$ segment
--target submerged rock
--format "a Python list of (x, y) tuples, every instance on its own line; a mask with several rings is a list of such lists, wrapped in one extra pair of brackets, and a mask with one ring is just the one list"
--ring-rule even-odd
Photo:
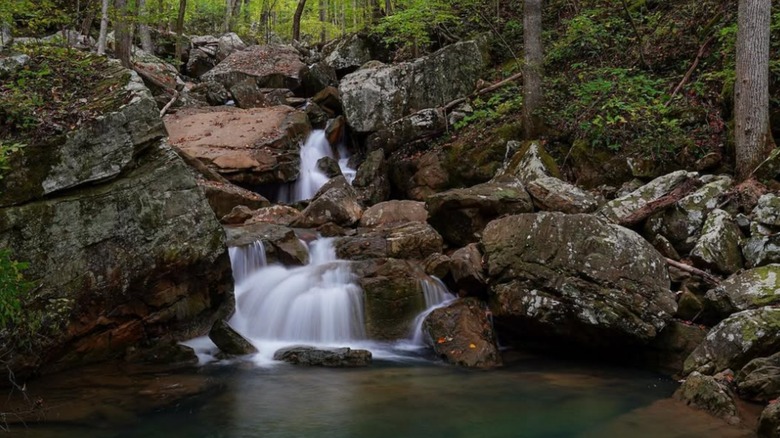
[(677, 310), (664, 260), (650, 244), (634, 232), (590, 215), (571, 215), (545, 212), (504, 217), (491, 222), (484, 230), (482, 242), (487, 260), (491, 289), (491, 304), (496, 320), (507, 332), (520, 337), (529, 337), (538, 335), (557, 336), (586, 347), (612, 347), (617, 344), (647, 343), (654, 338)]
[(243, 355), (257, 353), (258, 350), (247, 340), (240, 334), (233, 329), (228, 323), (223, 320), (217, 320), (214, 324), (208, 334), (209, 339), (224, 353), (230, 355)]
[(335, 367), (362, 367), (370, 365), (372, 360), (372, 353), (367, 350), (345, 348), (323, 349), (317, 348), (310, 346), (292, 346), (277, 350), (274, 354), (274, 360), (278, 360), (283, 361), (297, 365), (312, 366)]
[(429, 344), (433, 347), (436, 354), (449, 363), (469, 368), (493, 368), (501, 365), (502, 361), (497, 346), (496, 335), (493, 329), (489, 311), (486, 304), (475, 298), (465, 298), (445, 307), (437, 309), (430, 313), (423, 322), (423, 331)]
[(682, 386), (674, 393), (673, 397), (684, 402), (690, 406), (703, 410), (717, 417), (725, 420), (730, 424), (737, 424), (740, 422), (735, 401), (728, 388), (713, 377), (695, 372), (688, 376)]

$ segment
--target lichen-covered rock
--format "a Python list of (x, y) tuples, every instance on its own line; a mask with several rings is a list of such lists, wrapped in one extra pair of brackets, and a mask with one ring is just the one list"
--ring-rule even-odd
[(645, 185), (627, 195), (620, 197), (609, 202), (599, 209), (597, 213), (604, 218), (613, 222), (618, 222), (622, 219), (630, 215), (651, 202), (655, 201), (670, 193), (680, 185), (698, 176), (695, 172), (689, 172), (681, 170), (657, 178)]
[(303, 83), (304, 91), (306, 96), (313, 96), (326, 87), (338, 87), (338, 77), (335, 69), (324, 61), (320, 61), (310, 65), (303, 77)]
[(769, 357), (757, 358), (752, 360), (740, 370), (736, 377), (737, 387), (741, 397), (750, 400), (766, 402), (780, 397), (780, 352)]
[(372, 60), (371, 45), (364, 34), (353, 34), (338, 41), (334, 46), (325, 49), (331, 51), (324, 57), (324, 62), (331, 66), (338, 73), (342, 75), (349, 73), (356, 70), (364, 64)]
[(258, 209), (254, 211), (251, 218), (246, 221), (247, 225), (258, 223), (265, 223), (288, 226), (301, 219), (301, 212), (294, 207), (282, 205), (274, 205), (272, 206)]
[(703, 410), (717, 417), (725, 420), (731, 424), (737, 424), (740, 422), (735, 402), (733, 397), (727, 387), (719, 382), (713, 377), (695, 372), (688, 376), (683, 384), (673, 395), (674, 398), (683, 401), (690, 406)]
[(759, 232), (754, 232), (750, 237), (743, 240), (742, 253), (747, 267), (756, 267), (766, 265), (772, 263), (780, 263), (780, 234), (764, 235)]
[(780, 196), (773, 193), (769, 193), (760, 197), (756, 206), (751, 213), (754, 220), (762, 224), (770, 226), (780, 226)]
[(612, 346), (617, 344), (646, 343), (653, 339), (675, 312), (676, 306), (664, 260), (650, 244), (633, 231), (609, 223), (594, 216), (544, 212), (503, 217), (492, 222), (483, 231), (482, 243), (487, 259), (491, 290), (491, 304), (497, 322), (517, 336), (533, 336), (537, 334), (561, 337), (587, 347)]
[(402, 118), (393, 122), (388, 126), (370, 135), (366, 141), (366, 146), (368, 150), (382, 149), (389, 154), (394, 152), (403, 146), (417, 139), (436, 135), (446, 130), (447, 126), (446, 114), (442, 108), (428, 108)]
[(294, 91), (301, 85), (301, 81), (307, 67), (300, 59), (298, 52), (292, 46), (274, 45), (265, 45), (261, 46), (252, 46), (232, 53), (201, 77), (201, 81), (211, 81), (220, 83), (229, 90), (235, 85), (248, 80), (259, 88), (286, 88)]
[(775, 264), (747, 270), (731, 276), (716, 287), (706, 293), (705, 298), (710, 309), (721, 317), (725, 317), (735, 312), (771, 305), (780, 304), (780, 265)]
[(686, 374), (694, 371), (698, 371), (705, 374), (713, 374), (726, 369), (739, 369), (751, 360), (758, 357), (763, 357), (780, 350), (780, 308), (763, 307), (735, 313), (711, 329), (704, 341), (685, 361), (684, 370)]
[(487, 279), (483, 268), (482, 257), (478, 244), (473, 243), (455, 251), (450, 258), (450, 268), (456, 291), (459, 293), (471, 295), (485, 295), (487, 291)]
[(542, 177), (534, 180), (526, 185), (526, 189), (532, 197), (536, 206), (541, 210), (546, 211), (558, 211), (571, 214), (592, 212), (598, 208), (598, 200), (591, 194), (573, 185), (554, 177)]
[(370, 365), (372, 360), (372, 354), (369, 350), (356, 349), (354, 350), (347, 347), (330, 349), (299, 345), (288, 347), (278, 350), (274, 354), (274, 360), (282, 361), (297, 365), (312, 366), (335, 367), (362, 367)]
[(741, 232), (729, 213), (723, 210), (715, 209), (709, 215), (702, 229), (701, 235), (690, 254), (691, 259), (697, 264), (724, 274), (732, 274), (743, 268), (742, 254), (740, 250), (740, 244), (743, 237)]
[(780, 434), (780, 404), (778, 401), (767, 406), (762, 413), (759, 422), (757, 433), (757, 438), (777, 438)]
[(342, 259), (355, 260), (360, 260), (376, 258), (392, 258), (421, 260), (432, 254), (441, 252), (443, 242), (441, 237), (429, 224), (422, 222), (411, 222), (370, 229), (360, 229), (357, 235), (339, 238), (335, 242), (337, 256)]
[(269, 206), (270, 202), (265, 198), (258, 194), (229, 183), (223, 183), (215, 181), (201, 180), (199, 184), (203, 190), (209, 204), (217, 217), (221, 218), (230, 213), (235, 207), (243, 205), (253, 210)]
[(300, 162), (300, 144), (310, 133), (310, 125), (305, 113), (289, 107), (280, 106), (271, 108), (240, 109), (228, 107), (190, 108), (165, 117), (165, 124), (170, 136), (171, 144), (215, 170), (232, 182), (248, 185), (289, 182), (296, 180), (299, 174)]
[(246, 49), (246, 44), (234, 33), (227, 33), (218, 38), (210, 35), (192, 37), (188, 61), (186, 65), (186, 69), (189, 76), (196, 78), (200, 77), (234, 52)]
[(237, 205), (227, 214), (220, 218), (220, 223), (228, 225), (239, 225), (244, 223), (252, 217), (252, 209), (246, 206), (242, 205)]
[(231, 99), (231, 95), (222, 84), (211, 82), (203, 82), (198, 84), (192, 85), (189, 89), (185, 88), (191, 97), (195, 99), (206, 103), (212, 106), (224, 105)]
[(520, 180), (522, 183), (527, 184), (537, 179), (547, 177), (560, 177), (560, 172), (553, 158), (549, 155), (540, 142), (536, 141), (527, 141), (522, 144), (512, 157), (508, 165), (498, 171), (494, 180), (509, 176), (513, 176)]
[(362, 216), (363, 210), (358, 200), (358, 196), (354, 188), (342, 176), (330, 180), (319, 190), (311, 202), (302, 212), (301, 218), (293, 223), (294, 227), (313, 228), (329, 222), (344, 226), (350, 226), (358, 222)]
[(447, 306), (435, 310), (426, 317), (423, 323), (423, 332), (427, 343), (433, 347), (435, 353), (449, 363), (469, 368), (493, 368), (501, 365), (502, 361), (497, 346), (496, 336), (490, 320), (487, 305), (475, 298), (465, 298), (457, 301)]
[(424, 202), (407, 200), (391, 200), (376, 204), (366, 209), (361, 217), (360, 224), (361, 227), (373, 227), (412, 222), (426, 222), (428, 214)]
[(470, 94), (474, 89), (484, 66), (483, 56), (477, 43), (470, 41), (454, 44), (446, 47), (429, 56), (418, 59), (413, 62), (367, 67), (345, 76), (340, 83), (340, 88), (345, 114), (350, 125), (355, 131), (365, 133), (377, 131), (390, 126), (393, 122), (422, 109), (438, 107), (459, 97)]
[(223, 320), (217, 320), (214, 324), (208, 334), (209, 339), (224, 353), (228, 355), (243, 355), (256, 353), (257, 349), (247, 340), (240, 334), (233, 329), (228, 323)]
[(766, 160), (759, 165), (754, 172), (755, 177), (761, 182), (774, 180), (780, 173), (780, 148), (773, 148)]
[(352, 263), (352, 269), (358, 278), (358, 283), (364, 293), (365, 303), (365, 321), (367, 334), (370, 339), (381, 340), (397, 340), (409, 337), (412, 323), (417, 315), (425, 309), (425, 301), (421, 284), (424, 274), (417, 263), (396, 259), (371, 259)]
[(254, 223), (236, 227), (225, 227), (228, 247), (238, 247), (245, 246), (257, 241), (263, 241), (267, 259), (269, 263), (280, 263), (286, 265), (303, 265), (307, 263), (309, 257), (308, 250), (292, 229), (284, 226), (267, 223)]
[(368, 154), (365, 161), (358, 167), (353, 185), (359, 193), (360, 197), (366, 205), (373, 205), (379, 203), (388, 199), (391, 191), (389, 176), (384, 151), (380, 150), (375, 150)]
[(429, 221), (441, 234), (449, 242), (459, 246), (478, 241), (481, 232), (488, 223), (500, 215), (531, 212), (534, 208), (531, 199), (521, 183), (502, 183), (490, 182), (463, 189), (454, 189), (434, 194), (426, 198), (426, 207), (429, 213)]

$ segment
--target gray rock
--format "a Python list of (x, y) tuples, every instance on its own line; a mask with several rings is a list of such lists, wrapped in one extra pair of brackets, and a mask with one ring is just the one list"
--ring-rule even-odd
[(297, 365), (331, 367), (362, 367), (370, 365), (372, 360), (372, 353), (367, 350), (354, 350), (346, 347), (342, 348), (325, 349), (308, 346), (292, 346), (277, 350), (274, 354), (274, 360), (282, 361)]
[(358, 34), (352, 34), (338, 41), (334, 46), (329, 48), (330, 52), (326, 54), (324, 61), (339, 73), (343, 75), (358, 69), (358, 68), (372, 59), (372, 55), (369, 43), (364, 35)]
[(231, 95), (223, 85), (215, 82), (201, 82), (201, 83), (194, 85), (189, 92), (194, 98), (205, 102), (212, 106), (224, 105), (226, 103), (231, 99)]
[(533, 211), (533, 205), (530, 197), (521, 183), (502, 183), (490, 182), (463, 189), (454, 189), (432, 195), (426, 198), (426, 207), (429, 213), (429, 221), (442, 235), (448, 242), (459, 246), (478, 241), (482, 231), (489, 222), (499, 216), (506, 214), (524, 213)]
[(378, 203), (366, 209), (361, 217), (360, 224), (361, 227), (372, 227), (394, 225), (411, 222), (426, 222), (428, 213), (423, 202), (406, 200), (393, 200)]
[(780, 263), (780, 234), (766, 235), (759, 233), (755, 233), (743, 241), (742, 252), (747, 267), (757, 267), (772, 263)]
[(302, 217), (292, 224), (297, 227), (308, 228), (313, 228), (329, 222), (343, 226), (351, 226), (359, 221), (363, 213), (363, 209), (359, 202), (357, 192), (342, 176), (330, 180), (319, 190), (311, 202), (302, 212)]
[(773, 193), (767, 193), (759, 198), (758, 203), (751, 213), (754, 220), (761, 224), (771, 226), (780, 226), (780, 196)]
[(780, 351), (769, 357), (759, 358), (754, 359), (742, 368), (736, 376), (736, 380), (739, 393), (741, 397), (749, 400), (766, 402), (780, 397)]
[(322, 158), (317, 161), (317, 168), (325, 174), (329, 178), (334, 178), (339, 176), (343, 176), (338, 162), (334, 158), (326, 156)]
[(21, 54), (0, 57), (0, 79), (4, 79), (9, 76), (28, 63), (30, 59), (29, 55)]
[(353, 184), (359, 194), (362, 201), (367, 205), (374, 205), (383, 202), (389, 198), (391, 190), (384, 150), (376, 150), (369, 153), (365, 160), (358, 168)]
[(680, 388), (674, 393), (673, 397), (684, 402), (690, 406), (703, 410), (717, 417), (725, 420), (730, 424), (739, 424), (740, 420), (734, 399), (727, 387), (719, 382), (713, 377), (695, 372), (688, 376)]
[(538, 141), (529, 141), (522, 144), (512, 157), (508, 165), (502, 168), (497, 174), (493, 180), (496, 181), (506, 177), (514, 177), (520, 180), (523, 184), (527, 184), (537, 179), (547, 177), (559, 177), (560, 173), (555, 162)]
[(434, 310), (425, 319), (423, 323), (423, 332), (428, 344), (432, 346), (435, 353), (449, 363), (469, 368), (493, 368), (502, 365), (501, 355), (498, 350), (496, 336), (490, 320), (487, 305), (475, 298), (465, 298), (457, 301), (445, 307)]
[(378, 131), (370, 135), (366, 141), (366, 146), (368, 150), (382, 149), (388, 154), (395, 152), (398, 149), (417, 139), (438, 134), (446, 130), (447, 126), (446, 116), (444, 112), (441, 108), (432, 108), (428, 109), (424, 109), (395, 121), (385, 128)]
[(776, 402), (767, 406), (762, 413), (759, 422), (757, 433), (757, 438), (777, 438), (780, 434), (780, 403)]
[(235, 85), (248, 80), (252, 81), (259, 88), (285, 88), (294, 90), (301, 86), (302, 78), (307, 68), (305, 64), (301, 61), (298, 53), (292, 46), (274, 45), (265, 45), (263, 46), (250, 46), (243, 50), (235, 51), (201, 77), (202, 81), (212, 81), (220, 83), (230, 90)]
[(725, 317), (735, 312), (772, 305), (780, 304), (780, 265), (775, 264), (747, 270), (731, 276), (715, 288), (706, 293), (705, 298), (710, 308), (721, 317)]
[(618, 222), (623, 218), (627, 217), (638, 210), (651, 202), (655, 201), (671, 192), (680, 185), (699, 176), (694, 172), (688, 172), (681, 170), (657, 178), (629, 194), (610, 201), (598, 210), (597, 214), (606, 219), (614, 222)]
[(450, 257), (450, 269), (456, 290), (459, 294), (476, 295), (484, 295), (487, 289), (487, 279), (483, 267), (483, 258), (477, 243), (473, 243), (455, 251)]
[(591, 215), (571, 215), (544, 212), (533, 214), (522, 214), (498, 219), (488, 224), (483, 233), (482, 243), (487, 260), (493, 312), (497, 323), (504, 324), (517, 335), (533, 336), (537, 334), (554, 335), (587, 347), (647, 343), (654, 338), (676, 311), (675, 297), (671, 290), (665, 262), (650, 244), (633, 231), (609, 223)]
[(223, 320), (217, 320), (214, 324), (208, 334), (209, 339), (224, 353), (228, 355), (244, 355), (256, 353), (258, 350), (247, 340), (240, 334), (233, 329), (228, 323)]
[(395, 258), (409, 260), (422, 260), (432, 254), (442, 252), (442, 238), (428, 223), (410, 222), (370, 229), (362, 229), (354, 236), (338, 238), (335, 243), (337, 256), (342, 259), (357, 260), (376, 258)]
[(238, 206), (245, 206), (252, 210), (270, 206), (270, 202), (259, 194), (229, 183), (222, 183), (214, 181), (200, 180), (199, 185), (203, 190), (206, 197), (210, 205), (216, 216), (220, 218), (231, 213), (234, 208)]
[(483, 58), (478, 46), (474, 41), (456, 43), (446, 47), (433, 54), (410, 63), (376, 66), (361, 69), (344, 77), (341, 82), (340, 87), (345, 113), (350, 125), (355, 131), (364, 133), (376, 131), (389, 127), (393, 122), (422, 109), (438, 107), (459, 97), (470, 94), (474, 89), (484, 66)]
[(685, 361), (684, 372), (688, 373), (696, 371), (706, 374), (713, 374), (726, 369), (740, 369), (752, 359), (769, 355), (780, 349), (780, 308), (764, 307), (735, 313), (711, 329), (704, 341)]
[(732, 274), (743, 268), (742, 255), (740, 249), (740, 244), (743, 237), (741, 231), (728, 212), (717, 209), (710, 213), (702, 229), (701, 235), (690, 254), (691, 259), (697, 264), (724, 274)]
[(336, 74), (336, 70), (325, 62), (317, 62), (317, 63), (310, 65), (308, 71), (304, 74), (303, 81), (303, 86), (307, 96), (313, 96), (326, 87), (338, 87), (338, 79)]
[(593, 212), (598, 206), (598, 201), (594, 196), (589, 193), (584, 191), (573, 185), (553, 177), (542, 177), (532, 181), (526, 185), (526, 188), (533, 199), (535, 204), (540, 210), (547, 211), (558, 211), (571, 214)]

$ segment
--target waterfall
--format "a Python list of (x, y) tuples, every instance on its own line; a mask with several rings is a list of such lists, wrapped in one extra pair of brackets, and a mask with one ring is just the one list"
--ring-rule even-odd
[[(328, 140), (324, 130), (313, 130), (300, 150), (300, 176), (292, 185), (282, 187), (278, 195), (279, 200), (291, 203), (313, 198), (316, 193), (330, 178), (318, 168), (317, 163), (321, 158), (328, 157), (336, 159), (333, 149)], [(342, 173), (350, 184), (354, 178), (356, 171), (348, 166), (349, 153), (343, 144), (339, 144), (337, 148), (338, 158), (337, 160)]]
[(424, 334), (422, 328), (424, 320), (430, 313), (439, 308), (445, 307), (458, 297), (451, 293), (443, 282), (438, 278), (434, 276), (428, 276), (420, 281), (426, 304), (426, 310), (421, 313), (415, 318), (411, 341), (413, 346), (420, 347), (425, 346)]
[(356, 283), (348, 262), (338, 260), (331, 239), (318, 239), (310, 244), (310, 262), (306, 266), (290, 268), (276, 265), (265, 266), (235, 286), (236, 310), (230, 322), (233, 327), (256, 345), (262, 354), (272, 355), (278, 346), (300, 343), (313, 344), (337, 343), (342, 344), (365, 339), (362, 291)]
[(266, 255), (264, 246), (262, 242), (258, 240), (249, 245), (237, 247), (232, 247), (228, 249), (230, 259), (233, 272), (234, 284), (238, 284), (242, 282), (254, 272), (267, 265)]

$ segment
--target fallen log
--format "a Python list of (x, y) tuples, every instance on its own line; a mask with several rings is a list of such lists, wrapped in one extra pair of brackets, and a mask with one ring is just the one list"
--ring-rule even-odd
[(720, 284), (720, 279), (704, 271), (694, 267), (674, 260), (669, 258), (665, 258), (665, 261), (671, 266), (702, 278), (708, 283), (712, 285), (716, 286)]
[(655, 213), (663, 210), (671, 206), (701, 186), (702, 184), (698, 179), (690, 178), (680, 184), (668, 194), (648, 203), (635, 211), (617, 220), (617, 223), (622, 226), (629, 227), (636, 225), (643, 221)]

